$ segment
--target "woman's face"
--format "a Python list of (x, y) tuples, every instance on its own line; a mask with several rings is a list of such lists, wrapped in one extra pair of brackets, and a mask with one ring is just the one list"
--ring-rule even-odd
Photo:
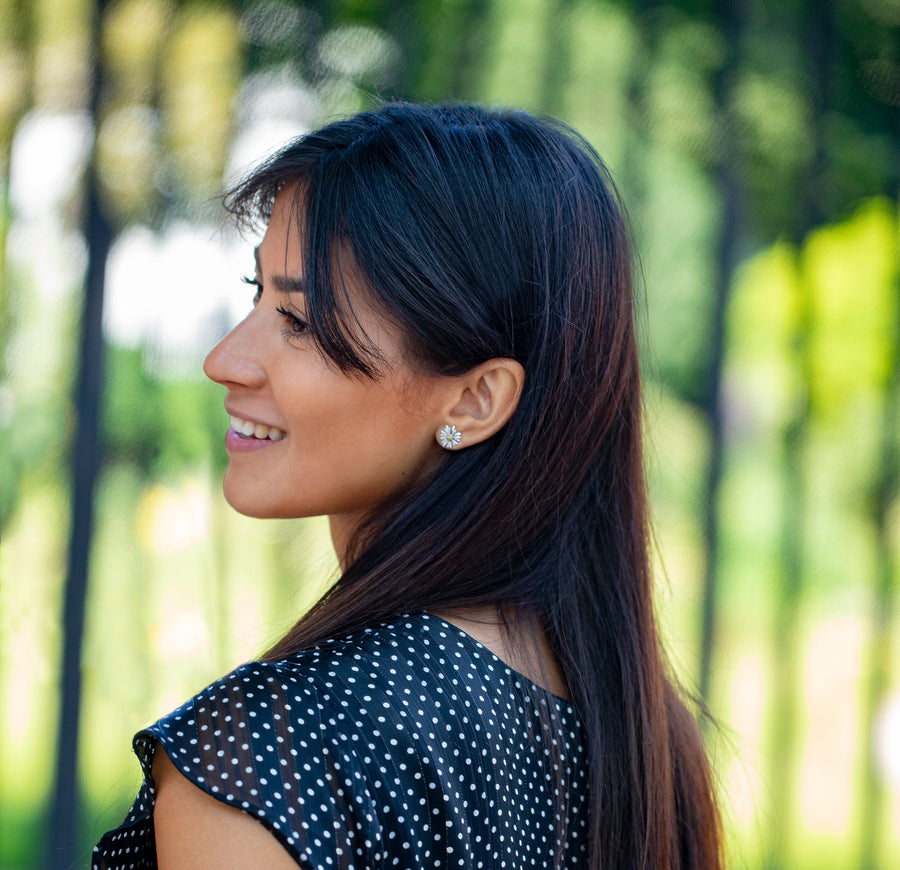
[(257, 251), (257, 291), (252, 312), (211, 351), (203, 366), (208, 377), (228, 388), (224, 404), (232, 419), (225, 441), (230, 463), (223, 482), (226, 499), (237, 511), (253, 517), (296, 517), (330, 515), (333, 533), (345, 536), (363, 515), (422, 472), (440, 450), (435, 440), (446, 406), (446, 380), (413, 373), (400, 357), (400, 333), (368, 304), (362, 288), (346, 278), (355, 318), (387, 363), (378, 381), (343, 373), (318, 350), (305, 319), (305, 299), (301, 288), (304, 270), (300, 239), (292, 204), (295, 188), (289, 185), (277, 197), (267, 231)]

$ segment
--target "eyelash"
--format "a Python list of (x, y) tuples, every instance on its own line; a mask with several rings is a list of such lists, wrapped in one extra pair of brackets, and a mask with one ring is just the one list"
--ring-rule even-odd
[[(285, 336), (289, 338), (295, 338), (303, 335), (309, 332), (310, 326), (293, 312), (281, 306), (275, 309), (286, 321), (284, 332)], [(256, 291), (253, 298), (253, 304), (256, 305), (261, 299), (263, 288), (262, 282), (255, 278), (251, 278), (247, 276), (242, 276), (243, 283), (255, 287)]]
[(299, 337), (309, 332), (310, 328), (306, 322), (289, 310), (280, 306), (275, 310), (284, 317), (286, 321), (284, 332), (285, 336), (289, 338), (294, 338)]

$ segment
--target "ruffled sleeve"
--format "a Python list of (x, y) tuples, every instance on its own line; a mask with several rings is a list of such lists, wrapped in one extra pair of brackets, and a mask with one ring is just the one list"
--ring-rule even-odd
[(136, 735), (133, 746), (144, 770), (145, 783), (125, 824), (102, 839), (95, 852), (96, 870), (155, 866), (155, 851), (144, 842), (152, 833), (152, 815), (155, 793), (151, 770), (153, 754), (160, 745), (178, 770), (206, 793), (257, 818), (280, 841), (300, 866), (314, 868), (348, 868), (366, 866), (379, 856), (372, 851), (382, 840), (382, 826), (366, 775), (354, 751), (354, 740), (325, 725), (330, 716), (328, 692), (321, 692), (312, 679), (275, 664), (252, 663), (239, 668), (154, 725)]

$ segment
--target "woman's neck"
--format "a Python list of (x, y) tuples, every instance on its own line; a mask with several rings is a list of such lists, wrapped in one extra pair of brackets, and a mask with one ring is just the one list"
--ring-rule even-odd
[[(433, 611), (434, 615), (459, 628), (481, 643), (511, 668), (522, 674), (534, 683), (562, 698), (570, 697), (564, 673), (547, 640), (546, 633), (537, 618), (517, 615), (507, 627), (501, 619), (498, 608), (492, 605), (469, 607), (451, 607)], [(341, 570), (345, 570), (347, 551), (352, 535), (360, 520), (360, 516), (330, 515), (329, 520), (332, 540)]]

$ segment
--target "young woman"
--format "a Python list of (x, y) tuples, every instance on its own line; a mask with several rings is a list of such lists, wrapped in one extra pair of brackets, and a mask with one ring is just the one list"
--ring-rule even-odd
[(135, 738), (146, 781), (124, 825), (102, 838), (94, 867), (269, 868), (702, 868), (721, 867), (718, 815), (698, 730), (665, 673), (652, 609), (630, 249), (622, 213), (600, 160), (585, 141), (559, 123), (479, 107), (394, 104), (335, 123), (293, 142), (233, 191), (228, 204), (239, 220), (267, 226), (256, 254), (254, 309), (208, 356), (204, 370), (226, 388), (228, 469), (223, 488), (231, 506), (252, 517), (328, 516), (342, 572), (334, 586), (261, 661), (244, 665)]

